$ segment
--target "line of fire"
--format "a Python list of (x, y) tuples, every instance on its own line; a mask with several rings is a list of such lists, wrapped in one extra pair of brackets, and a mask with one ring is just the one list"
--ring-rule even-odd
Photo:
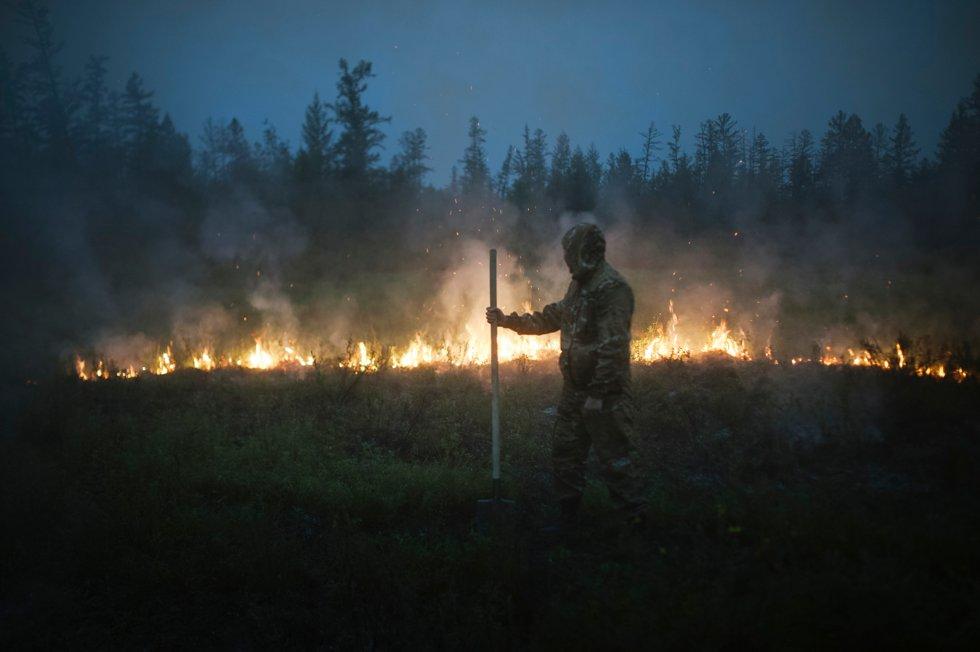
[[(490, 358), (489, 345), (477, 325), (460, 337), (432, 341), (419, 334), (402, 346), (360, 340), (350, 342), (342, 352), (316, 354), (317, 348), (305, 347), (289, 336), (274, 338), (257, 337), (252, 345), (233, 352), (220, 352), (210, 346), (175, 348), (172, 343), (159, 347), (151, 358), (133, 361), (75, 356), (74, 371), (81, 380), (132, 379), (144, 374), (161, 376), (184, 368), (207, 372), (229, 368), (256, 370), (299, 370), (319, 364), (365, 373), (388, 369), (412, 369), (420, 367), (462, 367), (487, 365)], [(738, 361), (763, 360), (773, 364), (872, 367), (940, 379), (948, 377), (958, 381), (965, 380), (971, 373), (951, 360), (952, 353), (931, 354), (927, 357), (910, 354), (908, 342), (904, 350), (900, 341), (885, 347), (867, 344), (838, 347), (824, 344), (813, 357), (797, 356), (785, 358), (775, 357), (770, 345), (764, 346), (761, 355), (754, 352), (744, 332), (731, 329), (723, 319), (711, 330), (696, 337), (688, 336), (688, 329), (681, 329), (671, 301), (666, 325), (654, 324), (635, 336), (631, 344), (631, 358), (635, 363), (646, 364), (672, 360), (689, 361), (712, 356), (725, 356)], [(560, 344), (558, 336), (530, 337), (506, 332), (499, 342), (501, 362), (549, 360), (557, 358)]]

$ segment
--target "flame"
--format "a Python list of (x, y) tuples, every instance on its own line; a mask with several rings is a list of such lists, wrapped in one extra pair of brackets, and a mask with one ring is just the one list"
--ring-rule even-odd
[(315, 359), (313, 355), (302, 356), (292, 347), (287, 345), (283, 347), (284, 353), (283, 361), (286, 363), (294, 363), (304, 367), (314, 365)]
[(391, 366), (394, 368), (412, 368), (424, 365), (430, 365), (436, 363), (441, 358), (439, 349), (436, 347), (423, 341), (421, 334), (417, 334), (412, 341), (402, 352), (393, 347), (391, 353)]
[(916, 369), (916, 375), (921, 376), (933, 376), (939, 378), (944, 378), (946, 375), (945, 365), (941, 364), (941, 363)]
[(82, 359), (80, 357), (76, 357), (75, 364), (76, 375), (83, 380), (92, 380), (93, 378), (86, 369), (86, 362)]
[[(635, 339), (632, 348), (632, 358), (638, 362), (652, 362), (663, 359), (688, 358), (695, 354), (723, 353), (735, 358), (747, 360), (752, 359), (743, 331), (734, 332), (729, 328), (726, 321), (722, 320), (697, 344), (679, 334), (679, 319), (674, 310), (674, 305), (672, 300), (668, 302), (669, 317), (665, 325), (655, 324), (639, 337)], [(766, 356), (771, 358), (771, 349)]]
[(855, 353), (851, 348), (847, 349), (848, 360), (847, 364), (854, 366), (875, 366), (870, 356), (870, 353), (866, 351), (862, 351)]
[[(490, 360), (490, 345), (485, 333), (472, 337), (455, 337), (447, 336), (435, 343), (426, 340), (422, 333), (417, 333), (411, 342), (403, 348), (391, 347), (389, 351), (389, 363), (392, 368), (413, 368), (421, 366), (443, 364), (456, 367), (488, 364)], [(519, 359), (540, 360), (556, 356), (560, 349), (560, 339), (556, 334), (534, 337), (522, 336), (510, 331), (498, 330), (498, 358), (502, 363)], [(366, 353), (367, 345), (358, 341), (356, 354), (340, 364), (345, 367), (369, 369), (377, 366), (376, 356), (371, 356)]]
[[(462, 367), (488, 364), (490, 357), (490, 344), (486, 326), (479, 314), (459, 330), (436, 336), (418, 331), (407, 344), (388, 346), (380, 342), (363, 340), (349, 343), (345, 354), (335, 358), (339, 367), (358, 373), (376, 372), (384, 368), (411, 369), (426, 366)], [(700, 329), (680, 320), (670, 300), (666, 319), (652, 324), (634, 338), (631, 347), (631, 359), (639, 364), (671, 359), (692, 359), (708, 354), (722, 354), (738, 360), (753, 360), (752, 349), (745, 333), (723, 321)], [(909, 356), (900, 343), (895, 343), (893, 355), (872, 345), (839, 349), (826, 344), (817, 358), (795, 357), (781, 359), (793, 366), (814, 363), (830, 366), (872, 367), (887, 370), (903, 370), (916, 376), (965, 380), (971, 373), (949, 363), (950, 355), (939, 361), (921, 362)], [(210, 345), (186, 356), (182, 365), (208, 372), (224, 367), (263, 370), (314, 366), (316, 359), (312, 352), (303, 354), (293, 338), (284, 337), (278, 341), (259, 337), (244, 351), (219, 353)], [(148, 362), (118, 366), (103, 358), (75, 358), (74, 369), (78, 378), (88, 381), (115, 378), (134, 378), (144, 373), (166, 375), (179, 369), (172, 346), (168, 346)], [(522, 336), (508, 330), (498, 329), (498, 358), (503, 363), (518, 360), (544, 360), (556, 357), (561, 346), (558, 333), (541, 336)], [(760, 359), (777, 365), (781, 362), (768, 342)]]
[(207, 371), (211, 371), (215, 369), (217, 365), (209, 349), (205, 348), (197, 355), (193, 356), (192, 361), (192, 366), (196, 369)]
[(123, 369), (117, 370), (115, 374), (117, 378), (130, 379), (138, 377), (138, 373), (132, 365)]
[(710, 341), (700, 349), (703, 353), (716, 352), (721, 352), (735, 358), (750, 359), (744, 336), (741, 332), (738, 337), (734, 336), (723, 319), (709, 336)]
[(377, 371), (380, 367), (376, 356), (369, 353), (366, 343), (362, 341), (357, 343), (352, 354), (349, 354), (347, 360), (341, 362), (338, 366), (360, 372)]
[(244, 362), (240, 361), (237, 364), (246, 368), (267, 370), (276, 366), (276, 361), (272, 354), (263, 347), (260, 339), (256, 339), (254, 349), (249, 352)]
[(157, 356), (154, 366), (152, 368), (152, 373), (159, 375), (164, 375), (172, 372), (176, 370), (176, 364), (173, 359), (171, 348), (169, 345), (166, 350)]

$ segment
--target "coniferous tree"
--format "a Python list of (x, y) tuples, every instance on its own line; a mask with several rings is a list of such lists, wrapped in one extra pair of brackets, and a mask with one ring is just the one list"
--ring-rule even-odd
[[(0, 156), (7, 171), (15, 160), (25, 170), (17, 180), (31, 173), (60, 182), (78, 174), (87, 192), (144, 193), (164, 188), (183, 201), (189, 187), (195, 193), (226, 193), (230, 183), (245, 181), (257, 200), (267, 205), (284, 204), (304, 213), (331, 211), (331, 221), (313, 223), (323, 228), (390, 204), (360, 192), (342, 193), (343, 188), (390, 188), (397, 204), (411, 191), (419, 194), (428, 168), (423, 130), (405, 132), (386, 172), (377, 168), (384, 118), (363, 103), (372, 68), (364, 61), (352, 67), (341, 61), (336, 105), (323, 104), (317, 96), (308, 108), (296, 159), (270, 125), (251, 145), (239, 120), (205, 123), (192, 167), (187, 139), (158, 107), (136, 72), (122, 88), (107, 88), (105, 58), (91, 57), (78, 83), (68, 82), (58, 63), (58, 47), (45, 11), (30, 0), (21, 3), (16, 13), (30, 40), (25, 64), (13, 64), (0, 52)], [(795, 134), (781, 151), (776, 151), (763, 133), (747, 135), (726, 112), (702, 123), (693, 158), (681, 150), (681, 129), (674, 127), (664, 160), (658, 162), (658, 134), (653, 123), (642, 133), (638, 155), (616, 149), (604, 166), (595, 148), (574, 148), (562, 133), (549, 148), (543, 130), (525, 127), (521, 146), (510, 148), (496, 176), (487, 169), (485, 134), (477, 121), (448, 191), (470, 195), (489, 187), (521, 207), (524, 215), (560, 207), (582, 212), (599, 208), (601, 220), (611, 217), (614, 199), (639, 216), (677, 213), (680, 225), (716, 229), (723, 217), (781, 196), (780, 208), (835, 208), (809, 202), (885, 199), (907, 217), (927, 204), (957, 216), (980, 214), (980, 76), (970, 97), (962, 99), (942, 136), (936, 166), (920, 160), (907, 117), (901, 114), (892, 131), (879, 124), (868, 132), (858, 117), (841, 112), (831, 119), (815, 153), (814, 137), (805, 131)], [(210, 181), (204, 188), (182, 184), (192, 169)], [(424, 192), (424, 202), (446, 201), (446, 190)], [(844, 205), (838, 213), (860, 219), (861, 212)], [(341, 124), (339, 142), (331, 130), (334, 122)], [(186, 202), (186, 206), (199, 207), (203, 202)], [(92, 165), (100, 160), (120, 164)], [(769, 215), (774, 204), (762, 205)]]
[(889, 145), (884, 158), (885, 168), (892, 182), (898, 187), (907, 187), (913, 171), (919, 151), (914, 142), (911, 128), (907, 116), (901, 113), (889, 139)]
[(755, 187), (765, 195), (770, 196), (774, 195), (779, 188), (781, 173), (779, 159), (775, 150), (769, 146), (769, 142), (765, 135), (760, 132), (754, 137), (749, 155), (748, 175)]
[(546, 138), (544, 132), (540, 129), (536, 129), (532, 134), (529, 127), (525, 125), (523, 137), (523, 149), (515, 154), (515, 166), (516, 178), (511, 190), (510, 200), (524, 211), (534, 207), (539, 199), (543, 196), (546, 185), (547, 174), (546, 161)]
[(681, 146), (680, 148), (681, 128), (679, 125), (672, 125), (672, 138), (668, 146), (668, 155), (671, 167), (674, 173), (678, 171), (680, 160)]
[(552, 201), (560, 206), (564, 204), (568, 188), (572, 154), (568, 136), (563, 131), (556, 138), (551, 157), (551, 165), (548, 177), (547, 188), (547, 195)]
[(703, 122), (696, 138), (695, 171), (703, 199), (707, 204), (723, 209), (730, 198), (731, 191), (734, 185), (742, 154), (744, 138), (730, 114), (724, 113), (716, 118)]
[(294, 168), (294, 161), (288, 144), (280, 137), (276, 128), (267, 118), (263, 123), (263, 127), (261, 139), (252, 144), (252, 157), (256, 170), (256, 184), (262, 196), (271, 204), (280, 205), (288, 203), (291, 189), (289, 182)]
[(107, 145), (109, 127), (108, 122), (108, 91), (105, 80), (107, 71), (105, 65), (108, 58), (91, 56), (86, 63), (84, 79), (81, 90), (81, 96), (84, 112), (78, 129), (80, 146), (88, 160), (96, 160), (104, 153)]
[(57, 165), (68, 162), (74, 155), (70, 132), (71, 120), (76, 107), (75, 99), (65, 90), (61, 77), (62, 71), (55, 58), (63, 47), (63, 43), (55, 39), (47, 7), (33, 0), (21, 0), (16, 6), (16, 20), (26, 33), (25, 41), (31, 50), (31, 56), (23, 66), (25, 95), (37, 133), (41, 136), (45, 148)]
[(699, 184), (706, 185), (709, 167), (717, 149), (717, 141), (714, 122), (711, 120), (705, 120), (700, 124), (698, 133), (695, 138), (696, 144), (695, 149), (694, 168)]
[(941, 134), (937, 152), (940, 170), (947, 174), (956, 175), (964, 175), (968, 178), (980, 180), (980, 73), (974, 78), (972, 95), (959, 101), (947, 125)]
[(38, 138), (27, 109), (23, 76), (19, 71), (15, 70), (4, 50), (0, 47), (0, 157), (4, 164), (23, 166), (24, 162), (30, 158), (34, 144)]
[(538, 198), (542, 195), (546, 185), (547, 164), (546, 157), (546, 138), (544, 132), (539, 128), (535, 129), (533, 135), (529, 137), (527, 127), (525, 127), (523, 159), (523, 171), (532, 195)]
[(275, 126), (266, 119), (263, 123), (262, 139), (253, 145), (253, 156), (260, 170), (278, 183), (284, 184), (292, 159), (288, 143), (281, 139)]
[(687, 153), (683, 153), (679, 158), (678, 167), (674, 174), (674, 184), (676, 189), (676, 193), (682, 205), (689, 208), (695, 200), (698, 188), (696, 174), (690, 158)]
[(660, 146), (659, 138), (661, 134), (656, 128), (655, 123), (651, 121), (646, 131), (640, 134), (643, 139), (643, 143), (640, 157), (637, 162), (638, 164), (638, 173), (642, 184), (646, 184), (652, 172), (652, 167), (656, 153)]
[(252, 149), (247, 140), (244, 129), (237, 118), (232, 118), (225, 130), (225, 137), (223, 145), (227, 162), (227, 176), (233, 181), (254, 183), (256, 181), (257, 167), (252, 156)]
[(567, 188), (566, 203), (565, 207), (569, 210), (575, 212), (591, 211), (595, 208), (598, 189), (596, 184), (589, 172), (588, 162), (580, 147), (576, 147), (570, 159)]
[(888, 130), (883, 123), (877, 122), (871, 132), (871, 139), (876, 171), (879, 178), (883, 176), (887, 168), (886, 156), (888, 151), (889, 143), (889, 135)]
[(591, 186), (598, 193), (601, 186), (603, 175), (603, 170), (600, 158), (600, 154), (594, 144), (590, 144), (589, 149), (586, 154), (586, 169), (590, 178)]
[(459, 161), (462, 165), (462, 192), (469, 195), (481, 195), (489, 189), (489, 170), (486, 159), (485, 146), (486, 132), (481, 126), (479, 120), (476, 116), (472, 116), (469, 121), (468, 136), (469, 143), (464, 152), (463, 158)]
[(123, 107), (122, 97), (121, 93), (115, 90), (110, 90), (107, 95), (106, 106), (108, 137), (110, 148), (115, 152), (123, 152), (125, 143), (126, 122)]
[(321, 101), (318, 93), (314, 93), (311, 103), (307, 106), (301, 131), (302, 145), (296, 157), (296, 174), (300, 183), (312, 187), (320, 187), (334, 171), (335, 151), (333, 143), (333, 132), (330, 127), (331, 121), (327, 112), (328, 106)]
[(622, 198), (635, 199), (637, 193), (636, 183), (639, 177), (632, 158), (626, 149), (621, 149), (616, 155), (608, 154), (603, 187), (607, 198)]
[(341, 58), (339, 62), (340, 74), (337, 84), (338, 95), (334, 107), (337, 122), (343, 129), (337, 143), (341, 177), (349, 181), (366, 182), (373, 166), (380, 157), (376, 150), (381, 147), (385, 136), (379, 125), (390, 121), (391, 117), (383, 117), (364, 103), (363, 95), (367, 88), (367, 80), (373, 76), (371, 63), (362, 60), (351, 70), (346, 59)]
[(151, 173), (156, 176), (155, 181), (166, 190), (172, 193), (189, 183), (193, 174), (191, 146), (186, 135), (178, 132), (169, 114), (165, 114), (158, 127)]
[(737, 129), (737, 124), (730, 114), (724, 113), (714, 120), (715, 126), (716, 148), (709, 166), (709, 183), (714, 184), (719, 191), (727, 191), (732, 187), (736, 179), (736, 174), (743, 147), (744, 138), (741, 132)]
[(222, 176), (226, 166), (224, 144), (225, 137), (223, 126), (215, 122), (212, 118), (208, 117), (203, 126), (199, 140), (201, 146), (197, 153), (198, 165), (199, 170), (206, 183), (216, 183)]
[(147, 173), (153, 165), (154, 148), (158, 141), (159, 111), (151, 102), (153, 92), (144, 89), (142, 77), (133, 71), (128, 80), (121, 101), (121, 107), (125, 147), (130, 168), (137, 176)]
[(458, 169), (454, 164), (451, 169), (451, 177), (449, 187), (450, 195), (453, 197), (458, 197), (460, 188), (459, 189)]
[(425, 175), (432, 169), (424, 163), (428, 160), (427, 149), (427, 134), (421, 127), (411, 131), (404, 132), (399, 140), (400, 152), (392, 158), (392, 172), (396, 185), (401, 185), (410, 189), (416, 194), (421, 191)]
[(797, 201), (802, 201), (811, 195), (814, 182), (814, 145), (813, 138), (809, 131), (805, 129), (791, 137), (788, 178), (790, 196)]
[(972, 93), (958, 102), (949, 122), (941, 134), (937, 153), (938, 163), (937, 167), (938, 179), (941, 184), (947, 213), (953, 221), (954, 229), (959, 230), (965, 225), (976, 224), (975, 216), (980, 214), (980, 73), (974, 79)]
[(839, 201), (853, 199), (862, 190), (868, 187), (875, 177), (875, 166), (871, 135), (865, 130), (859, 117), (853, 114), (849, 116), (840, 110), (829, 122), (827, 131), (822, 138), (818, 174), (820, 185), (832, 200)]
[(223, 125), (208, 117), (204, 125), (200, 139), (202, 147), (198, 155), (198, 159), (202, 174), (208, 183), (223, 183), (234, 182), (258, 185), (259, 165), (253, 154), (253, 147), (249, 145), (242, 125), (236, 118), (232, 118), (227, 125)]
[(513, 145), (509, 145), (505, 156), (495, 182), (495, 190), (498, 195), (503, 198), (509, 197), (510, 189), (510, 180), (512, 173), (514, 162), (514, 149)]

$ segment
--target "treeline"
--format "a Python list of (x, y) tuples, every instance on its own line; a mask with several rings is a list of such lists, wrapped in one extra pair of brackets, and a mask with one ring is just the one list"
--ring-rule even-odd
[(107, 87), (105, 57), (91, 56), (80, 79), (67, 79), (58, 60), (60, 46), (44, 6), (30, 0), (19, 4), (16, 13), (32, 55), (16, 65), (0, 52), (0, 145), (6, 178), (47, 176), (107, 192), (152, 195), (192, 210), (216, 194), (244, 188), (268, 205), (290, 207), (312, 229), (387, 227), (384, 208), (414, 203), (425, 191), (442, 203), (461, 196), (469, 200), (510, 202), (526, 221), (567, 211), (593, 211), (610, 218), (625, 210), (634, 216), (672, 220), (681, 231), (730, 227), (738, 211), (748, 209), (768, 220), (791, 219), (817, 212), (841, 220), (854, 205), (893, 205), (906, 215), (928, 207), (931, 227), (938, 218), (952, 227), (968, 226), (978, 207), (977, 189), (980, 184), (980, 76), (971, 95), (959, 103), (941, 137), (935, 160), (922, 156), (907, 116), (900, 114), (892, 127), (879, 123), (868, 129), (858, 115), (837, 112), (820, 138), (803, 129), (779, 147), (760, 132), (743, 129), (728, 112), (701, 123), (693, 156), (683, 150), (678, 125), (663, 134), (653, 122), (639, 135), (635, 154), (624, 148), (603, 158), (594, 146), (575, 146), (563, 132), (550, 141), (542, 130), (525, 128), (520, 144), (509, 147), (499, 170), (492, 172), (487, 163), (484, 128), (476, 117), (471, 118), (466, 145), (449, 187), (438, 191), (426, 186), (428, 162), (425, 130), (403, 132), (387, 167), (380, 163), (388, 118), (366, 104), (363, 96), (372, 74), (371, 63), (340, 60), (335, 96), (329, 103), (315, 93), (303, 116), (301, 142), (294, 152), (268, 122), (257, 139), (250, 140), (239, 120), (207, 121), (195, 143), (176, 129), (169, 115), (156, 106), (140, 75), (133, 73), (121, 90)]

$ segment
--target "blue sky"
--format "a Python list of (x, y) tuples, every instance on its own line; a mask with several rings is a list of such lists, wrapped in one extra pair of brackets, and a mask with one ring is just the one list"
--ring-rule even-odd
[[(901, 110), (908, 114), (923, 152), (931, 154), (957, 99), (967, 94), (980, 67), (980, 2), (466, 2), (401, 3), (226, 0), (158, 2), (56, 0), (50, 4), (58, 35), (65, 40), (65, 70), (77, 72), (88, 53), (107, 54), (114, 85), (121, 87), (131, 70), (140, 71), (159, 104), (195, 142), (206, 117), (241, 119), (254, 140), (264, 119), (271, 120), (296, 149), (303, 110), (315, 91), (333, 97), (338, 58), (372, 60), (377, 75), (368, 92), (369, 103), (392, 118), (384, 161), (392, 155), (399, 132), (421, 126), (430, 134), (432, 182), (444, 183), (464, 147), (467, 118), (477, 114), (487, 131), (491, 167), (498, 167), (508, 144), (518, 143), (524, 123), (546, 130), (550, 143), (560, 130), (584, 147), (593, 141), (603, 154), (623, 146), (637, 153), (640, 133), (652, 119), (666, 135), (672, 123), (681, 125), (688, 150), (699, 122), (727, 110), (744, 129), (759, 129), (780, 145), (793, 130), (807, 127), (818, 134), (837, 109), (858, 113), (869, 126), (880, 120), (891, 126)], [(16, 58), (10, 20), (0, 30)]]

